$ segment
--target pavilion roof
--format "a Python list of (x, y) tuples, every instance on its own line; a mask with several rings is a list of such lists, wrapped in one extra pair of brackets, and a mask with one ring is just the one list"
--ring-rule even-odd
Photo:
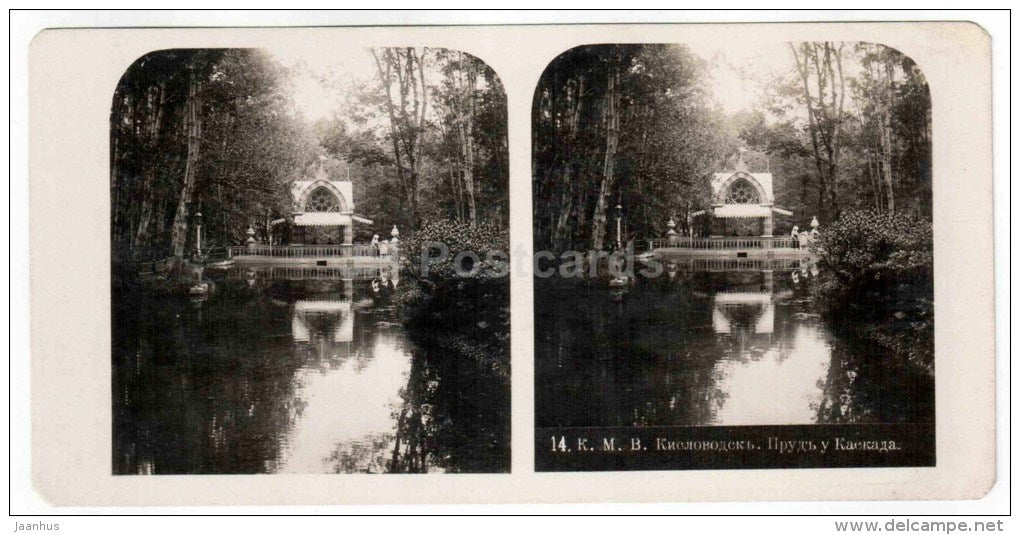
[(344, 214), (337, 212), (307, 212), (303, 213), (295, 214), (293, 223), (297, 226), (334, 226), (341, 225), (348, 226), (352, 224), (352, 216), (348, 214)]
[(721, 218), (748, 218), (767, 217), (771, 211), (770, 207), (757, 204), (729, 204), (715, 207), (713, 211), (713, 216)]

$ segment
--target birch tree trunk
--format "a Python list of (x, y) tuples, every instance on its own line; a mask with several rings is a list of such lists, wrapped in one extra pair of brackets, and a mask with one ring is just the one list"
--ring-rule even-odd
[(881, 132), (882, 154), (882, 170), (886, 188), (886, 199), (887, 209), (889, 213), (895, 212), (895, 203), (893, 187), (894, 180), (892, 170), (892, 134), (893, 80), (893, 66), (887, 57), (884, 61), (884, 88), (882, 102), (882, 119)]
[(460, 52), (460, 72), (457, 77), (461, 79), (460, 104), (460, 118), (458, 126), (462, 155), (462, 175), (467, 205), (469, 225), (475, 226), (477, 222), (476, 197), (474, 182), (474, 144), (472, 135), (475, 111), (475, 101), (474, 94), (477, 81), (477, 75), (473, 62), (469, 60), (465, 64), (463, 53)]
[(188, 208), (194, 187), (195, 175), (200, 148), (201, 126), (200, 115), (201, 107), (199, 91), (200, 85), (195, 72), (196, 66), (192, 64), (192, 68), (189, 78), (188, 95), (184, 112), (184, 119), (187, 136), (187, 153), (183, 180), (181, 191), (173, 221), (171, 235), (171, 249), (174, 257), (184, 257), (188, 226)]
[[(157, 174), (156, 169), (159, 159), (154, 155), (150, 155), (144, 165), (142, 173), (142, 181), (140, 189), (141, 203), (139, 219), (137, 229), (132, 242), (132, 254), (136, 255), (144, 249), (147, 245), (151, 245), (150, 232), (153, 205), (156, 201), (156, 194), (159, 188), (156, 187)], [(166, 92), (165, 83), (161, 83), (155, 87), (156, 95), (150, 93), (145, 100), (146, 112), (143, 122), (138, 130), (148, 136), (150, 147), (160, 147), (162, 121), (166, 104)]]
[(582, 100), (584, 93), (584, 75), (578, 78), (576, 90), (573, 94), (573, 98), (567, 100), (570, 106), (569, 113), (568, 137), (565, 147), (569, 153), (563, 158), (562, 179), (562, 189), (560, 205), (560, 210), (554, 231), (553, 238), (554, 247), (558, 250), (564, 250), (567, 233), (567, 225), (572, 212), (575, 194), (573, 170), (574, 154), (576, 147), (576, 139), (579, 127)]
[[(830, 191), (830, 200), (832, 207), (832, 212), (831, 216), (836, 217), (839, 213), (839, 206), (835, 189), (837, 173), (840, 163), (840, 158), (843, 141), (842, 135), (844, 116), (846, 85), (842, 63), (843, 50), (844, 44), (840, 44), (837, 49), (830, 43), (826, 43), (826, 57), (832, 88), (832, 105), (833, 111), (830, 115), (830, 120), (834, 123), (831, 144), (830, 173), (830, 184), (834, 186)], [(833, 57), (837, 68), (834, 73), (832, 66)], [(838, 83), (838, 103), (836, 92)]]
[(808, 57), (811, 52), (806, 46), (803, 50), (804, 56), (802, 60), (793, 43), (788, 43), (794, 58), (798, 73), (800, 77), (809, 121), (809, 131), (814, 159), (816, 167), (819, 191), (818, 196), (818, 211), (821, 212), (824, 204), (824, 197), (827, 184), (821, 151), (818, 122), (812, 102), (813, 98), (809, 87), (809, 61)]
[(392, 91), (393, 71), (398, 62), (393, 59), (393, 51), (385, 50), (381, 59), (374, 48), (372, 54), (376, 64), (380, 81), (386, 93), (386, 108), (389, 120), (390, 130), (390, 138), (398, 175), (398, 182), (403, 193), (402, 198), (410, 201), (412, 196), (407, 186), (409, 181), (406, 175), (407, 171), (403, 161), (403, 152), (401, 148), (401, 132), (393, 99)]
[[(811, 144), (817, 172), (818, 190), (818, 212), (820, 216), (835, 215), (839, 210), (835, 188), (842, 142), (842, 123), (844, 119), (845, 81), (842, 65), (843, 44), (837, 47), (827, 43), (803, 43), (800, 55), (793, 43), (789, 44), (801, 82), (808, 119)], [(813, 75), (818, 95), (813, 95), (810, 88), (810, 80)], [(829, 203), (831, 210), (826, 209), (826, 198)]]
[(597, 251), (602, 249), (606, 232), (608, 200), (615, 182), (615, 162), (619, 139), (620, 120), (619, 113), (619, 67), (617, 63), (612, 63), (607, 78), (606, 109), (606, 149), (603, 167), (603, 176), (592, 219), (592, 249)]
[(152, 212), (153, 195), (152, 190), (154, 179), (152, 166), (147, 166), (142, 175), (141, 205), (139, 219), (132, 246), (133, 255), (138, 255), (146, 245), (148, 236), (148, 229)]
[[(413, 194), (412, 205), (415, 221), (421, 222), (420, 205), (420, 181), (422, 156), (421, 155), (421, 136), (425, 129), (428, 95), (423, 63), (425, 58), (425, 49), (418, 55), (414, 48), (408, 46), (407, 51), (408, 58), (407, 63), (409, 77), (414, 99), (413, 106), (415, 124), (413, 134), (413, 143), (409, 152), (412, 158), (412, 182), (411, 187)], [(418, 75), (416, 81), (413, 75), (416, 63)]]
[[(411, 217), (416, 223), (420, 222), (420, 197), (419, 180), (421, 168), (421, 134), (425, 131), (428, 95), (423, 65), (425, 50), (419, 55), (412, 46), (404, 49), (382, 49), (381, 57), (374, 48), (372, 52), (376, 64), (380, 82), (386, 94), (385, 107), (389, 118), (391, 141), (402, 191), (410, 205)], [(395, 81), (398, 94), (395, 103), (392, 87)]]

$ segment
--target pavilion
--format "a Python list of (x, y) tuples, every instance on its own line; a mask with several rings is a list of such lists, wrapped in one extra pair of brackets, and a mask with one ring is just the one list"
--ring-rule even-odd
[(290, 238), (290, 245), (351, 245), (353, 241), (353, 223), (372, 224), (372, 220), (356, 215), (354, 210), (352, 182), (348, 180), (330, 180), (321, 164), (316, 169), (315, 177), (311, 179), (295, 181), (292, 186), (292, 194), (294, 202), (293, 223)]
[(713, 194), (712, 204), (708, 209), (695, 212), (691, 216), (707, 215), (711, 216), (710, 237), (751, 237), (772, 237), (774, 228), (774, 214), (792, 216), (792, 212), (775, 206), (773, 191), (773, 175), (769, 172), (760, 173), (750, 172), (744, 160), (744, 150), (738, 153), (734, 171), (714, 173), (711, 183)]

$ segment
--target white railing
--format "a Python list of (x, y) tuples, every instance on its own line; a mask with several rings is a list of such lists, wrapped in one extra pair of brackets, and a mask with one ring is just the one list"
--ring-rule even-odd
[(267, 268), (257, 268), (237, 269), (234, 273), (238, 276), (246, 277), (252, 274), (270, 279), (299, 280), (342, 280), (346, 279), (361, 280), (369, 280), (380, 277), (384, 270), (378, 267), (340, 267), (336, 268), (320, 267), (269, 267)]
[[(231, 256), (258, 256), (280, 258), (313, 258), (336, 257), (368, 257), (389, 256), (380, 254), (378, 248), (365, 244), (356, 244), (352, 245), (272, 245), (234, 246), (230, 247)], [(392, 246), (387, 249), (392, 251)]]
[(672, 264), (682, 269), (696, 271), (749, 271), (772, 270), (797, 270), (807, 265), (808, 260), (800, 259), (740, 258), (742, 259), (724, 258), (715, 259), (709, 258), (702, 258), (683, 261), (667, 263), (667, 268)]
[(674, 238), (653, 238), (648, 240), (649, 250), (664, 248), (672, 248), (698, 250), (735, 250), (760, 249), (793, 248), (793, 237), (743, 237), (695, 238), (678, 236)]

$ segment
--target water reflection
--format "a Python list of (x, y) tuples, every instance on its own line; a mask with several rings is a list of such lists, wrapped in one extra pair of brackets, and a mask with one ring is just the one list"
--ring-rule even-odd
[(863, 341), (843, 338), (826, 326), (813, 307), (808, 288), (818, 272), (808, 263), (789, 266), (728, 265), (712, 272), (674, 263), (666, 266), (666, 278), (638, 279), (636, 285), (622, 290), (560, 279), (536, 280), (536, 424), (540, 427), (580, 427), (654, 425), (779, 425), (823, 423), (888, 422), (933, 422), (933, 383), (924, 374), (891, 366), (884, 352)]
[[(391, 271), (374, 268), (362, 273), (322, 268), (266, 268), (233, 270), (215, 276), (215, 291), (205, 299), (189, 301), (124, 292), (114, 295), (113, 410), (113, 467), (116, 474), (226, 473), (319, 473), (461, 471), (496, 472), (509, 470), (509, 394), (507, 381), (469, 360), (450, 358), (435, 348), (426, 332), (407, 328), (392, 300), (399, 280)], [(459, 398), (481, 394), (493, 401), (487, 405)]]

